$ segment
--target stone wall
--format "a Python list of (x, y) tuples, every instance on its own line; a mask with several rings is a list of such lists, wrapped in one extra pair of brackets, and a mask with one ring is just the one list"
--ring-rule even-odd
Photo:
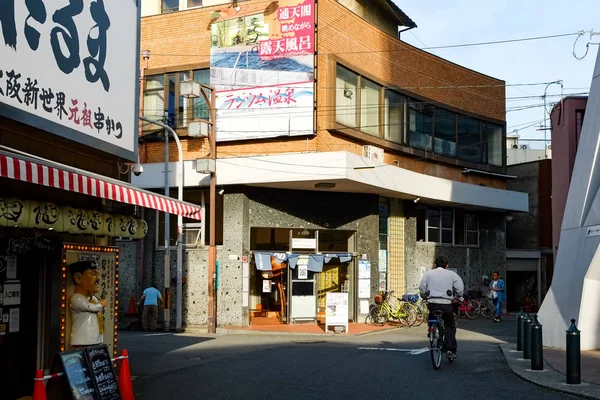
[(500, 213), (489, 213), (479, 213), (480, 235), (480, 247), (455, 246), (416, 242), (416, 218), (412, 217), (406, 220), (405, 229), (406, 262), (405, 267), (406, 272), (407, 290), (413, 293), (417, 293), (416, 289), (420, 283), (422, 266), (427, 270), (431, 269), (437, 256), (443, 255), (449, 260), (449, 268), (456, 268), (459, 275), (464, 281), (466, 290), (482, 290), (482, 275), (491, 276), (491, 272), (498, 271), (505, 277), (506, 266), (505, 243), (505, 230), (504, 215)]

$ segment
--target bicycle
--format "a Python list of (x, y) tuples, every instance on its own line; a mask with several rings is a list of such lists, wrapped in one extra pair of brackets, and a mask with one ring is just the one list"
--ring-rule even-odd
[(382, 326), (389, 322), (390, 319), (398, 320), (403, 326), (412, 326), (416, 323), (417, 317), (417, 310), (416, 306), (398, 299), (401, 303), (397, 306), (389, 301), (389, 298), (395, 291), (387, 291), (380, 295), (375, 296), (375, 301), (376, 305), (371, 308), (368, 318), (366, 319), (370, 319), (373, 325)]
[(454, 313), (456, 320), (460, 316), (465, 316), (470, 319), (475, 319), (479, 316), (481, 311), (480, 308), (480, 303), (475, 300), (465, 297), (462, 301), (458, 301), (454, 300), (453, 305), (459, 304), (458, 311), (457, 313)]
[(445, 331), (445, 326), (442, 317), (444, 313), (438, 310), (433, 312), (434, 319), (428, 319), (429, 329), (428, 327), (429, 348), (431, 359), (434, 369), (438, 370), (441, 366), (442, 356), (445, 351), (444, 347)]
[(480, 311), (480, 315), (485, 318), (488, 319), (492, 318), (495, 314), (495, 306), (491, 299), (487, 298), (479, 299), (477, 301), (479, 304)]
[(415, 310), (417, 314), (417, 318), (414, 326), (420, 326), (424, 322), (427, 317), (429, 312), (428, 310), (426, 301), (422, 299), (419, 303), (420, 296), (417, 294), (403, 294), (401, 300), (403, 302), (411, 303), (410, 304), (415, 307)]

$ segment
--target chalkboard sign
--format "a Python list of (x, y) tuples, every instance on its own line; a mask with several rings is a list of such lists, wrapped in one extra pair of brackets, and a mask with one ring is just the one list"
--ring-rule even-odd
[(99, 400), (101, 399), (97, 390), (92, 373), (87, 358), (85, 350), (75, 350), (61, 353), (59, 357), (72, 395), (74, 400)]
[(105, 344), (86, 348), (87, 357), (98, 392), (100, 400), (121, 400), (116, 378), (108, 348)]

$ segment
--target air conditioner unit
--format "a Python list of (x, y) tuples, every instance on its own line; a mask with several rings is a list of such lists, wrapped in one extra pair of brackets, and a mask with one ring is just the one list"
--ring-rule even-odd
[(529, 146), (525, 144), (523, 145), (521, 145), (521, 149), (525, 149), (524, 150), (528, 149)]
[(375, 146), (369, 145), (364, 145), (363, 148), (363, 157), (364, 157), (376, 160), (382, 162), (384, 162), (384, 150)]

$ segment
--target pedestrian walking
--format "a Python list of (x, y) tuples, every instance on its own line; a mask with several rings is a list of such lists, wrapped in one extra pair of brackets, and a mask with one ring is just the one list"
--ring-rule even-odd
[(495, 306), (495, 313), (494, 322), (500, 322), (500, 318), (502, 311), (502, 305), (506, 300), (505, 287), (505, 283), (500, 277), (499, 272), (494, 272), (492, 275), (492, 280), (489, 285), (490, 292), (492, 300)]
[(138, 305), (143, 304), (143, 309), (142, 326), (145, 331), (155, 331), (158, 312), (158, 305), (162, 306), (163, 301), (162, 296), (156, 285), (152, 285), (144, 290), (143, 294), (138, 303)]

